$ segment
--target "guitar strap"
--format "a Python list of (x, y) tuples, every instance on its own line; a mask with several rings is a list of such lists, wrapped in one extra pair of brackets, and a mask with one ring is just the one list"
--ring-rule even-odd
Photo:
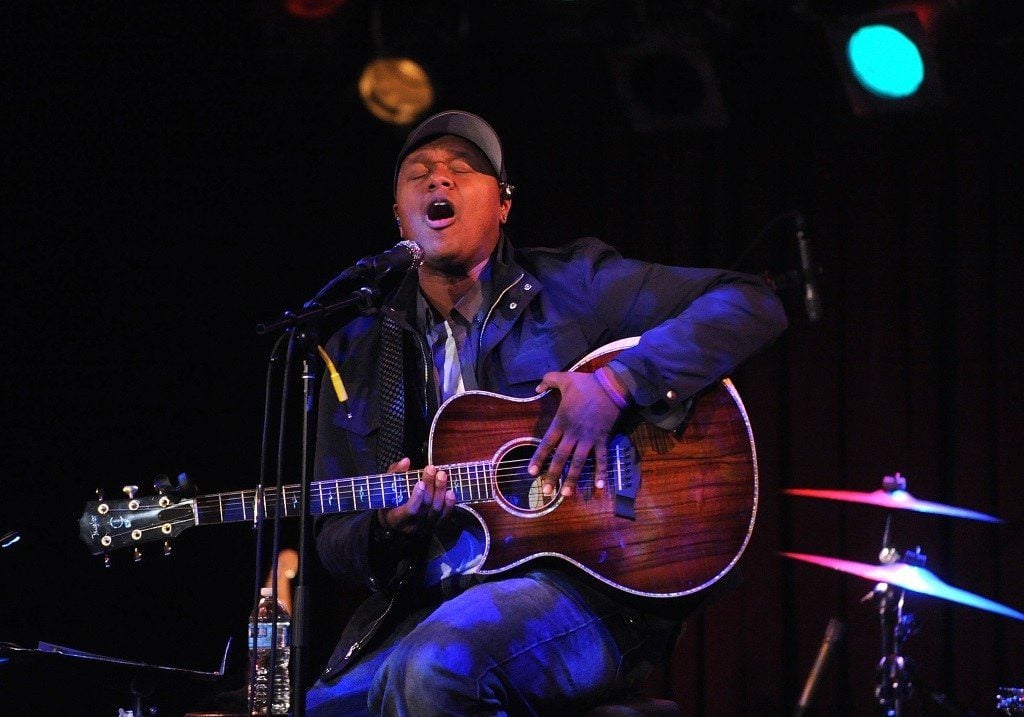
[(383, 473), (392, 463), (403, 457), (404, 451), (405, 395), (404, 390), (402, 332), (401, 327), (388, 311), (382, 312), (380, 354), (377, 373), (378, 383), (379, 412), (381, 423), (376, 452), (377, 469)]

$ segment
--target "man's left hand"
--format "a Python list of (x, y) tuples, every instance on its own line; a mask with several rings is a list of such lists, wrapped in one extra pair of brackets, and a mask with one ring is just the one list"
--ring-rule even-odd
[(567, 462), (569, 467), (561, 487), (561, 496), (571, 496), (587, 459), (593, 453), (595, 466), (595, 488), (603, 488), (607, 475), (608, 453), (608, 439), (612, 428), (621, 412), (592, 374), (573, 372), (549, 372), (535, 389), (539, 393), (551, 389), (559, 390), (561, 398), (557, 411), (530, 462), (529, 473), (534, 476), (541, 475), (541, 468), (550, 456), (550, 464), (542, 477), (542, 493), (550, 497), (558, 488), (559, 479)]

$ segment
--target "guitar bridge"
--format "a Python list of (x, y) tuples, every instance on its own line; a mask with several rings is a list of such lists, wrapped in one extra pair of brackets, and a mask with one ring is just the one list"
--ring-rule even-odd
[(641, 484), (641, 475), (636, 456), (635, 448), (626, 435), (619, 434), (612, 441), (610, 454), (611, 462), (612, 486), (615, 493), (615, 503), (614, 514), (618, 517), (636, 521), (635, 506), (635, 500)]

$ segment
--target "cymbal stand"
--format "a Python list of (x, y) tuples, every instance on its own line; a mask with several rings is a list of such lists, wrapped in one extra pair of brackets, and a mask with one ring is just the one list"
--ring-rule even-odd
[[(900, 587), (895, 589), (887, 583), (879, 583), (861, 601), (874, 600), (877, 604), (881, 631), (882, 657), (877, 668), (878, 678), (875, 694), (882, 712), (887, 717), (902, 717), (905, 704), (913, 696), (913, 663), (902, 652), (903, 645), (916, 629), (914, 616), (904, 611), (906, 591)], [(884, 564), (890, 564), (900, 559), (898, 552), (891, 542), (891, 515), (887, 515), (879, 559)], [(913, 552), (908, 551), (903, 557), (903, 561), (922, 568), (927, 559), (918, 549)]]
[(877, 600), (881, 629), (883, 653), (877, 670), (878, 678), (875, 694), (883, 714), (887, 717), (902, 717), (905, 704), (912, 697), (913, 691), (912, 673), (914, 664), (901, 652), (903, 643), (912, 631), (913, 617), (903, 612), (905, 591), (901, 589), (894, 589), (887, 584), (881, 583), (865, 597)]

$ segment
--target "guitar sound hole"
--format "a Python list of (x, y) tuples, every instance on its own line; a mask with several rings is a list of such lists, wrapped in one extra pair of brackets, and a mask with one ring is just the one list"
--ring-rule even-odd
[[(550, 496), (545, 496), (542, 491), (542, 483), (540, 477), (533, 477), (528, 472), (529, 462), (535, 452), (537, 444), (535, 439), (516, 445), (506, 452), (498, 462), (497, 481), (497, 492), (502, 500), (515, 511), (527, 512), (545, 512), (559, 499), (558, 489), (562, 483), (561, 479), (556, 489)], [(591, 457), (584, 465), (577, 483), (577, 495), (588, 499), (594, 492), (594, 463)], [(563, 477), (568, 472), (569, 466), (567, 463), (563, 470)]]
[(497, 478), (497, 491), (502, 499), (512, 508), (518, 511), (528, 512), (545, 510), (558, 498), (557, 491), (550, 496), (543, 495), (540, 477), (533, 477), (528, 472), (529, 462), (536, 448), (536, 443), (525, 443), (514, 447), (505, 454), (498, 463)]

